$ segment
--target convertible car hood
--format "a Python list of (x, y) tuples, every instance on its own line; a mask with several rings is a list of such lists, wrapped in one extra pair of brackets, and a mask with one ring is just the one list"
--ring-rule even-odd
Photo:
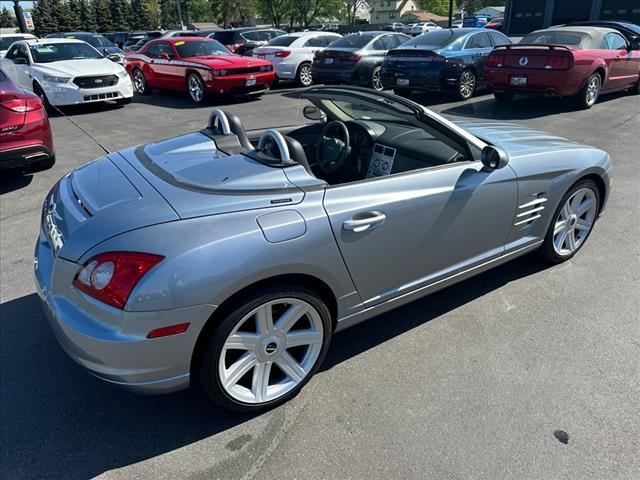
[(550, 150), (556, 151), (565, 150), (584, 149), (585, 146), (556, 135), (536, 130), (520, 125), (508, 123), (476, 121), (453, 121), (456, 125), (484, 141), (501, 147), (509, 154), (515, 156), (534, 154)]
[(217, 149), (214, 140), (201, 133), (190, 133), (159, 142), (145, 145), (120, 152), (123, 158), (143, 176), (168, 202), (181, 218), (187, 218), (246, 210), (296, 204), (302, 201), (305, 193), (289, 181), (283, 169), (265, 165), (242, 154), (229, 155)]

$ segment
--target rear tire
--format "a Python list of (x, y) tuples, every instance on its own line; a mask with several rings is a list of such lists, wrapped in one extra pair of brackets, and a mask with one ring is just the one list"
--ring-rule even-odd
[(640, 76), (637, 81), (633, 87), (629, 90), (629, 93), (633, 95), (639, 95), (640, 93)]
[(494, 97), (498, 102), (503, 103), (507, 103), (512, 101), (515, 96), (516, 95), (512, 92), (506, 91), (494, 91)]
[(297, 82), (299, 86), (304, 87), (308, 87), (313, 84), (313, 80), (311, 70), (311, 63), (305, 62), (300, 65), (297, 72), (296, 77)]
[(135, 89), (138, 94), (143, 95), (148, 95), (152, 92), (148, 85), (145, 77), (143, 72), (139, 69), (135, 68), (132, 73), (133, 84)]
[(328, 350), (331, 338), (332, 326), (329, 310), (325, 304), (313, 291), (297, 286), (282, 286), (257, 291), (241, 301), (219, 323), (206, 340), (199, 367), (201, 384), (213, 402), (226, 409), (243, 412), (259, 412), (283, 403), (294, 397), (318, 370)]
[(598, 73), (593, 73), (587, 80), (584, 86), (578, 94), (574, 97), (574, 101), (577, 106), (582, 109), (589, 109), (597, 102), (600, 92), (602, 80)]
[(477, 87), (477, 80), (476, 76), (472, 70), (465, 70), (461, 73), (458, 85), (457, 95), (458, 99), (463, 100), (468, 100), (473, 97)]
[(573, 257), (584, 245), (592, 231), (599, 214), (600, 202), (600, 192), (596, 184), (592, 180), (586, 179), (578, 182), (572, 186), (562, 198), (555, 212), (543, 242), (538, 252), (541, 257), (552, 263), (561, 263)]
[(384, 88), (381, 77), (381, 66), (377, 66), (373, 69), (370, 81), (370, 87), (375, 90), (378, 91), (382, 91)]

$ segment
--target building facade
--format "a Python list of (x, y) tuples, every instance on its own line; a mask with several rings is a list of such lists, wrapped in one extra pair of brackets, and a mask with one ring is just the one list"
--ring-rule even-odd
[(522, 35), (538, 29), (546, 28), (550, 26), (576, 21), (595, 20), (626, 20), (640, 25), (640, 0), (511, 0), (507, 3), (505, 17), (505, 31), (511, 35)]
[(370, 22), (373, 24), (399, 22), (403, 15), (414, 10), (420, 10), (417, 0), (376, 0), (371, 2), (371, 18)]

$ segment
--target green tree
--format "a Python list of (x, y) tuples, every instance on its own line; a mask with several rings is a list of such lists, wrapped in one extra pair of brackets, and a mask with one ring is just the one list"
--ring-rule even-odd
[(112, 25), (112, 29), (116, 31), (125, 31), (129, 29), (124, 5), (125, 1), (123, 0), (108, 0), (108, 11), (109, 9)]
[[(449, 11), (449, 0), (421, 0), (420, 4), (423, 9), (441, 16), (447, 16)], [(455, 0), (454, 2), (454, 8), (455, 6)]]
[(344, 0), (294, 0), (295, 12), (295, 16), (302, 27), (307, 28), (319, 17), (326, 16), (336, 16), (344, 6)]
[(73, 31), (80, 31), (80, 30), (84, 31), (84, 26), (81, 21), (80, 11), (81, 9), (80, 4), (80, 0), (68, 0), (68, 7), (70, 15), (70, 30)]
[(264, 19), (273, 24), (274, 26), (279, 28), (290, 17), (292, 12), (294, 9), (294, 0), (255, 0), (255, 7), (258, 13), (262, 15)]
[(45, 36), (48, 34), (59, 31), (57, 18), (53, 13), (51, 6), (51, 0), (37, 0), (32, 11), (33, 21), (34, 19), (35, 34), (41, 37)]
[(356, 16), (358, 12), (361, 8), (365, 8), (368, 4), (367, 0), (346, 0), (345, 10), (347, 23), (351, 25), (355, 23)]
[(111, 16), (108, 0), (93, 0), (93, 5), (94, 7), (97, 31), (102, 32), (107, 32), (114, 31), (114, 28)]
[(16, 27), (17, 25), (15, 17), (10, 14), (8, 10), (4, 7), (3, 7), (1, 12), (0, 15), (0, 28), (9, 28)]
[(176, 0), (159, 0), (160, 12), (160, 21), (162, 28), (167, 29), (178, 24), (179, 24), (178, 17), (177, 8), (177, 4)]
[(149, 9), (147, 4), (141, 0), (131, 0), (131, 8), (132, 12), (130, 25), (133, 30), (144, 30), (154, 28), (150, 25), (152, 25)]
[(68, 3), (66, 1), (58, 0), (49, 0), (51, 14), (57, 23), (57, 30), (53, 31), (63, 32), (74, 31), (74, 23)]
[(98, 30), (98, 27), (96, 21), (96, 15), (93, 4), (92, 0), (79, 0), (78, 4), (78, 14), (80, 21), (81, 26), (80, 28), (84, 31), (94, 32)]

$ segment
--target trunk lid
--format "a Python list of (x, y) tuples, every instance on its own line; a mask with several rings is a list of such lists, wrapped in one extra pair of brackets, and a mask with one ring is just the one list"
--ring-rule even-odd
[(536, 69), (543, 70), (556, 69), (554, 60), (560, 58), (567, 60), (563, 68), (569, 68), (573, 63), (573, 53), (567, 47), (546, 45), (536, 46), (519, 46), (509, 46), (503, 50), (499, 49), (492, 52), (495, 54), (505, 54), (504, 67), (509, 68), (515, 68), (525, 70)]
[(179, 217), (157, 191), (116, 153), (108, 157), (102, 157), (78, 168), (61, 179), (54, 187), (45, 200), (42, 213), (42, 228), (52, 248), (54, 254), (71, 261), (78, 261), (84, 253), (95, 245), (116, 235), (145, 226), (175, 220)]
[(193, 217), (296, 204), (302, 201), (305, 193), (289, 181), (283, 169), (263, 164), (243, 154), (229, 155), (217, 149), (214, 140), (201, 133), (190, 133), (160, 142), (126, 150), (121, 153), (122, 157), (166, 199), (180, 217), (184, 219)]

